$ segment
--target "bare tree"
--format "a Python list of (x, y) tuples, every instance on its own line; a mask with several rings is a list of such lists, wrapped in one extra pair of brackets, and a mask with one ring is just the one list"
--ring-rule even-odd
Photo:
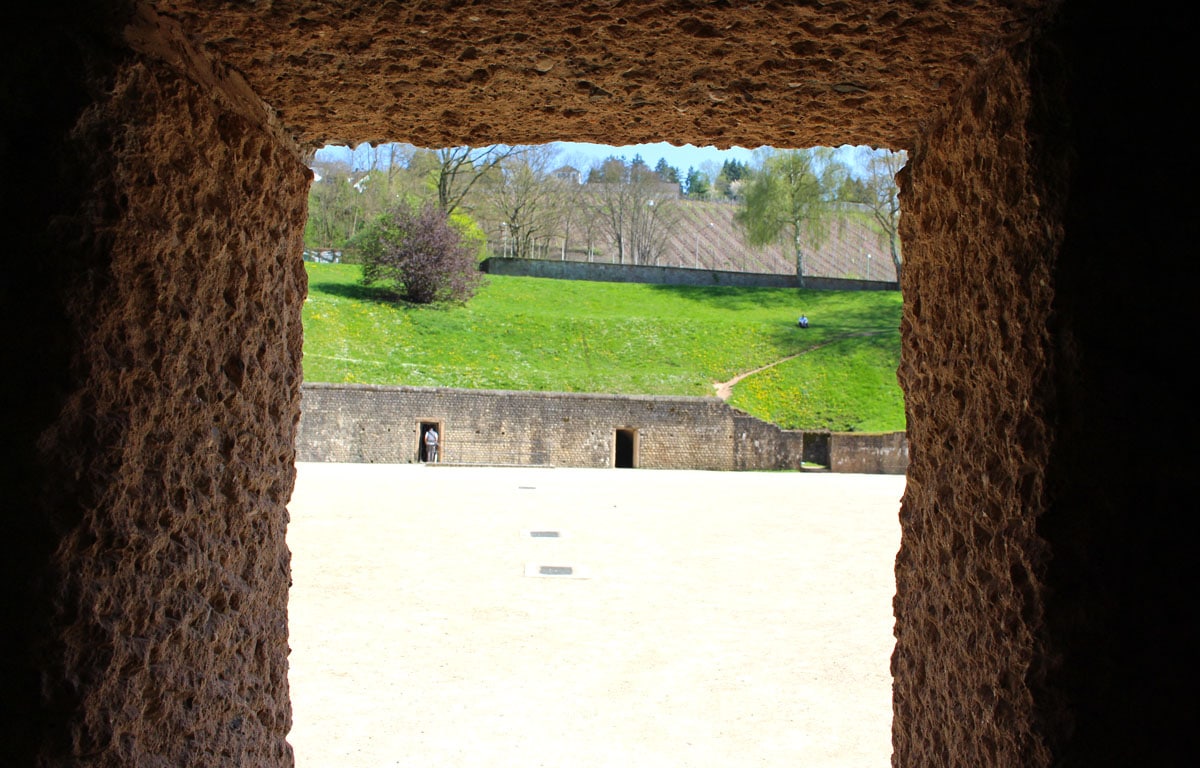
[(658, 264), (664, 255), (672, 233), (678, 218), (677, 197), (676, 185), (662, 181), (658, 175), (646, 169), (633, 168), (630, 174), (629, 183), (631, 190), (628, 217), (629, 242), (634, 255), (634, 262), (648, 265)]
[(553, 202), (557, 220), (557, 233), (561, 238), (560, 258), (565, 260), (572, 238), (582, 233), (586, 242), (590, 246), (590, 231), (591, 216), (584, 204), (584, 190), (578, 179), (578, 172), (571, 168), (572, 172), (561, 176), (556, 172), (552, 172), (549, 181), (553, 190)]
[(512, 255), (519, 258), (535, 258), (537, 247), (544, 246), (557, 229), (558, 220), (557, 191), (548, 171), (558, 151), (549, 145), (529, 148), (518, 156), (512, 156), (493, 166), (493, 172), (482, 176), (481, 188), (487, 204), (506, 228)]
[(436, 189), (438, 205), (448, 216), (460, 205), (476, 183), (505, 160), (528, 151), (529, 147), (517, 146), (493, 145), (481, 148), (465, 146), (445, 148), (437, 150), (438, 165), (435, 171), (434, 185)]
[(626, 213), (630, 205), (630, 189), (627, 183), (627, 167), (622, 159), (611, 157), (592, 168), (588, 176), (587, 192), (601, 230), (607, 234), (616, 248), (616, 262), (622, 264), (626, 261)]
[(386, 170), (387, 174), (387, 186), (390, 191), (394, 191), (398, 185), (404, 173), (408, 168), (416, 153), (416, 149), (413, 145), (401, 143), (386, 144), (387, 154)]
[(587, 193), (591, 201), (591, 206), (602, 229), (616, 246), (618, 263), (656, 264), (662, 257), (677, 219), (677, 185), (663, 182), (645, 163), (628, 165), (621, 158), (609, 158), (601, 164), (592, 168), (588, 178)]
[(886, 149), (874, 150), (865, 147), (860, 150), (860, 162), (866, 173), (864, 180), (866, 204), (870, 209), (873, 219), (887, 241), (898, 282), (901, 276), (902, 258), (898, 232), (900, 213), (899, 191), (896, 177), (908, 161), (906, 152), (902, 150), (895, 152)]

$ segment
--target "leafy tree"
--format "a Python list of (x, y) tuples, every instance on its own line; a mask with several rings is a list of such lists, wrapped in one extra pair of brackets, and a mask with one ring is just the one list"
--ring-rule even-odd
[(449, 223), (452, 228), (457, 231), (464, 245), (477, 265), (488, 257), (487, 235), (476, 221), (460, 208), (449, 216)]
[(741, 194), (744, 184), (753, 172), (749, 165), (735, 159), (725, 160), (712, 186), (715, 193), (724, 198), (737, 199)]
[(587, 184), (614, 183), (620, 183), (628, 179), (628, 169), (624, 159), (613, 156), (609, 156), (602, 162), (590, 167), (587, 177)]
[(866, 182), (860, 178), (852, 176), (847, 176), (834, 194), (835, 199), (840, 202), (859, 204), (868, 204), (870, 197), (870, 191)]
[(835, 160), (832, 149), (820, 147), (809, 149), (766, 152), (761, 169), (751, 175), (744, 189), (744, 199), (734, 219), (744, 228), (749, 244), (760, 247), (775, 242), (790, 242), (793, 248), (799, 285), (804, 288), (803, 246), (806, 241), (817, 247), (827, 237), (831, 198), (846, 174), (846, 168)]
[(747, 178), (752, 174), (752, 170), (748, 164), (734, 159), (730, 159), (725, 161), (722, 167), (721, 174), (724, 178), (731, 182)]
[(403, 203), (378, 216), (354, 242), (363, 260), (363, 285), (381, 284), (401, 299), (418, 304), (426, 304), (438, 301), (465, 301), (473, 296), (481, 278), (473, 250), (450, 223), (447, 214), (435, 205), (427, 203), (418, 208)]
[(343, 163), (318, 162), (314, 165), (315, 179), (309, 188), (308, 203), (308, 215), (305, 231), (305, 247), (311, 249), (341, 248), (353, 234), (352, 227), (361, 212), (356, 210), (357, 196), (350, 183), (351, 172), (349, 166)]

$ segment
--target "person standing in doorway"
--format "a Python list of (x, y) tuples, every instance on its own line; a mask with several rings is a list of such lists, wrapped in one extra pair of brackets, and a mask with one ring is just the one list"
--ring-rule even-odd
[(425, 447), (426, 461), (436, 463), (438, 459), (438, 448), (439, 434), (432, 425), (426, 432), (424, 437)]

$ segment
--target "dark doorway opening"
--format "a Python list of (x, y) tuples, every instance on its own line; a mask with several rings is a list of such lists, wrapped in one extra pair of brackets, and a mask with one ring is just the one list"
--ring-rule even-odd
[(637, 434), (635, 429), (617, 429), (615, 437), (615, 453), (614, 466), (618, 468), (635, 468), (637, 459)]
[[(420, 463), (434, 463), (440, 461), (444, 443), (444, 431), (440, 422), (421, 421), (419, 425), (418, 449), (417, 454)], [(431, 443), (427, 441), (429, 431), (434, 431), (437, 440)]]

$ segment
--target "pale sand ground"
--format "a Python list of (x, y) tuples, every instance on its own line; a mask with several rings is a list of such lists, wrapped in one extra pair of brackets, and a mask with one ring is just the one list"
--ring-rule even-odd
[[(890, 758), (893, 562), (899, 543), (898, 512), (903, 476), (299, 464), (289, 531), (294, 583), (290, 598), (292, 734), (298, 768), (509, 768), (640, 768), (776, 766), (887, 768)], [(525, 576), (528, 563), (573, 567), (587, 578)], [(560, 530), (558, 539), (529, 537), (529, 530)]]

